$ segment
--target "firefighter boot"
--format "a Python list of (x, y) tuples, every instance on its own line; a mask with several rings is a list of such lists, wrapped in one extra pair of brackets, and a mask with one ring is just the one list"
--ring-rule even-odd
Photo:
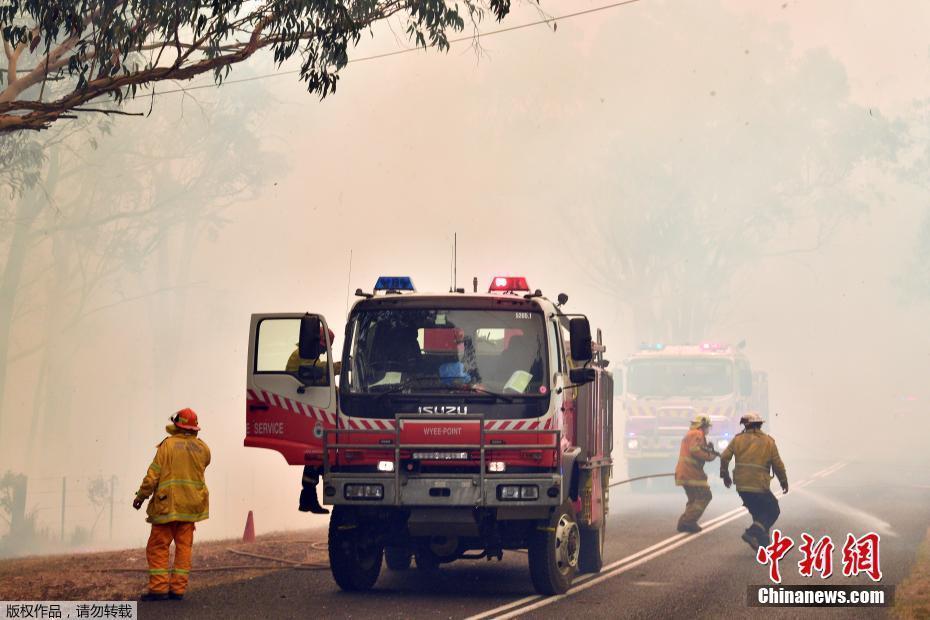
[(759, 533), (755, 536), (761, 546), (767, 547), (771, 545), (771, 538), (768, 530), (760, 529)]
[(314, 514), (328, 514), (329, 510), (322, 507), (319, 502), (316, 491), (316, 484), (306, 486), (301, 490), (299, 502), (299, 510), (303, 512), (310, 512)]
[(767, 537), (763, 529), (754, 522), (750, 527), (745, 530), (741, 537), (755, 552), (764, 543)]
[(677, 532), (696, 533), (702, 531), (701, 526), (696, 523), (679, 521), (677, 528)]
[(169, 599), (169, 594), (166, 592), (153, 592), (149, 591), (140, 596), (140, 601), (163, 601)]

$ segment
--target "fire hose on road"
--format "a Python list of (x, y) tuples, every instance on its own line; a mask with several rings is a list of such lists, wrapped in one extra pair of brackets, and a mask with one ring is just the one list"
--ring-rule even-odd
[(676, 474), (672, 473), (664, 473), (662, 474), (653, 474), (635, 477), (615, 482), (608, 485), (608, 488), (630, 483), (636, 481), (648, 479), (653, 478), (672, 477)]
[[(253, 564), (249, 565), (237, 565), (197, 568), (191, 570), (193, 572), (204, 572), (246, 570), (280, 570), (284, 569), (305, 570), (329, 570), (329, 564), (321, 562), (304, 562), (229, 548), (225, 551), (239, 556), (285, 564), (287, 566), (274, 566)], [(642, 480), (667, 477), (673, 477), (674, 473), (661, 473), (634, 477), (614, 482), (607, 486), (610, 488)], [(293, 543), (309, 543), (313, 548), (321, 551), (326, 550), (327, 543), (323, 541), (316, 541), (300, 540)], [(99, 571), (104, 572), (144, 572), (148, 569), (136, 568), (107, 568)]]

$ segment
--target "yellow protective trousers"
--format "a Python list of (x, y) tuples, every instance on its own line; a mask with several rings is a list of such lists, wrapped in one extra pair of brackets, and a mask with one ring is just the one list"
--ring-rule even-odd
[[(184, 594), (188, 584), (188, 578), (191, 567), (192, 546), (195, 523), (175, 521), (163, 524), (153, 524), (147, 546), (146, 553), (149, 570), (149, 591), (153, 593), (166, 593), (170, 591), (176, 594)], [(169, 569), (169, 548), (173, 540), (175, 544), (174, 568)]]
[(696, 525), (698, 521), (702, 516), (712, 499), (712, 494), (708, 486), (684, 486), (687, 498), (686, 509), (679, 519), (679, 526), (686, 525)]

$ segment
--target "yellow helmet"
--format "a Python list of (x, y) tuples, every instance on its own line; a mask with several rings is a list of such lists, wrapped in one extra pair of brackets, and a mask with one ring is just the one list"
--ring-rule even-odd
[(691, 421), (690, 429), (708, 428), (711, 426), (710, 417), (704, 414), (697, 414)]

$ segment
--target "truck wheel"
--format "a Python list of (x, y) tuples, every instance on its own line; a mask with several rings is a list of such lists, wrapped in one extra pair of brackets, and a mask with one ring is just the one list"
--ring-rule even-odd
[(581, 543), (579, 565), (579, 572), (584, 573), (599, 573), (603, 566), (603, 553), (606, 534), (606, 523), (604, 518), (602, 517), (601, 525), (596, 528), (590, 528), (584, 527), (580, 528), (580, 539)]
[(404, 571), (410, 568), (411, 564), (411, 554), (406, 547), (399, 547), (389, 546), (385, 548), (385, 561), (389, 569), (396, 571)]
[(378, 579), (382, 565), (383, 547), (377, 541), (371, 528), (363, 522), (356, 521), (347, 507), (336, 505), (330, 520), (328, 541), (330, 566), (332, 574), (339, 587), (347, 591), (369, 590)]
[(567, 501), (554, 511), (547, 527), (539, 527), (531, 533), (528, 549), (528, 557), (530, 573), (534, 587), (538, 593), (545, 595), (563, 594), (568, 590), (578, 569), (580, 550), (580, 533), (571, 504)]

